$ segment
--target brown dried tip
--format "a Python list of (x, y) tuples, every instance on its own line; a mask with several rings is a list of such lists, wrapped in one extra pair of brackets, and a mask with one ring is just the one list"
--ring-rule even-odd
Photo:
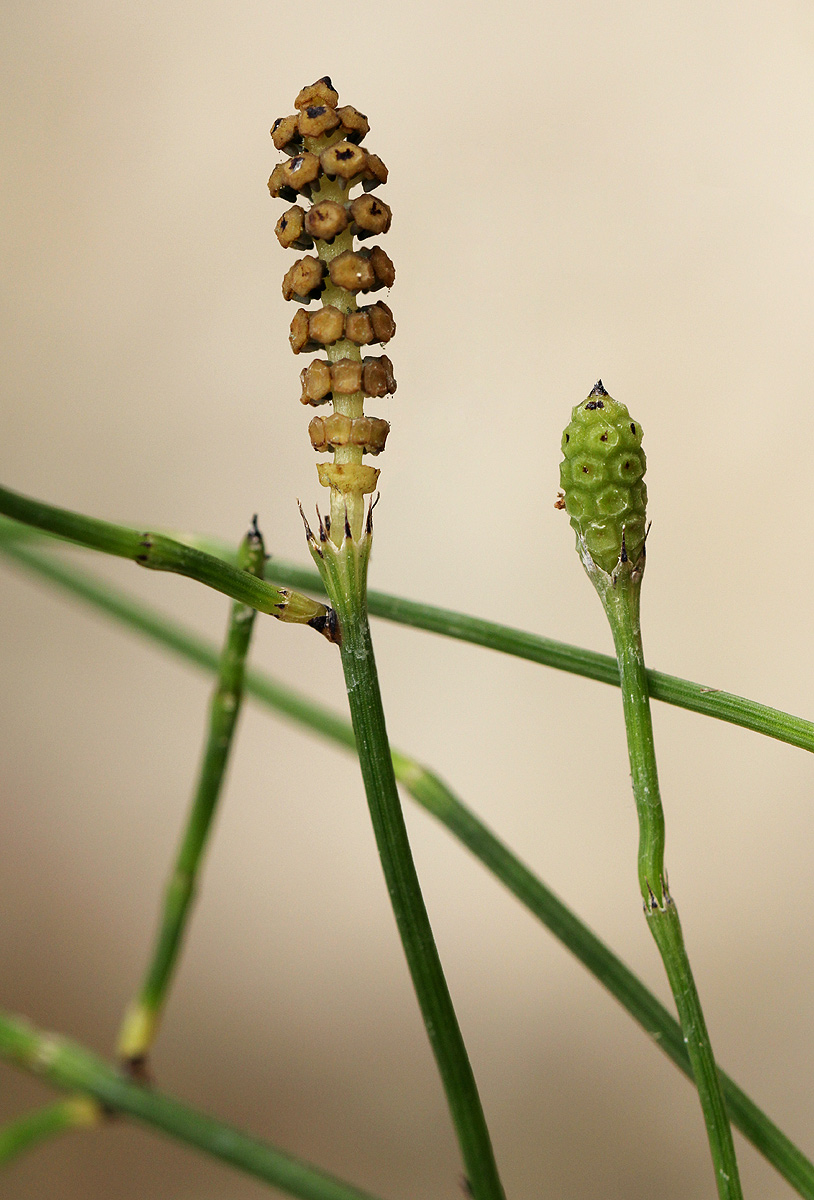
[(294, 102), (297, 109), (302, 110), (315, 105), (324, 105), (335, 110), (339, 100), (338, 92), (334, 89), (330, 77), (326, 75), (313, 84), (302, 89)]
[(336, 111), (340, 119), (343, 133), (347, 141), (359, 144), (369, 131), (370, 127), (367, 117), (350, 105), (346, 105)]
[[(147, 1087), (154, 1085), (154, 1080), (147, 1053), (138, 1054), (122, 1058), (121, 1067), (125, 1074), (134, 1082)], [(113, 1110), (110, 1111), (109, 1115), (113, 1115)]]

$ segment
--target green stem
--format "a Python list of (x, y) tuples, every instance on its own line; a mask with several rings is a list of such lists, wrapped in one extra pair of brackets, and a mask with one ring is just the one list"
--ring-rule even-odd
[(101, 1118), (101, 1110), (96, 1102), (84, 1096), (75, 1096), (48, 1104), (21, 1117), (0, 1129), (0, 1170), (18, 1155), (32, 1148), (45, 1140), (61, 1133), (98, 1124)]
[[(233, 602), (226, 639), (219, 663), (217, 684), (210, 705), (207, 739), (193, 803), (166, 891), (162, 918), (152, 957), (140, 992), (127, 1010), (118, 1039), (118, 1054), (133, 1067), (142, 1071), (158, 1030), (170, 982), (176, 966), (199, 876), (203, 854), (222, 787), (242, 700), (245, 668), (256, 612), (251, 606)], [(255, 524), (243, 540), (238, 555), (238, 568), (261, 578), (265, 560), (263, 540)]]
[[(418, 803), (438, 819), (561, 941), (648, 1033), (680, 1070), (693, 1082), (693, 1070), (682, 1030), (673, 1016), (620, 959), (473, 814), (439, 778), (425, 768), (394, 752), (397, 777)], [(719, 1071), (729, 1115), (741, 1132), (803, 1197), (814, 1197), (814, 1164), (805, 1156), (728, 1075)]]
[[(620, 683), (618, 664), (614, 657), (457, 612), (371, 590), (368, 594), (368, 611), (370, 615), (491, 649), (617, 687)], [(648, 668), (646, 674), (650, 698), (753, 731), (814, 753), (814, 722), (721, 690)], [(272, 558), (266, 565), (265, 578), (270, 581), (324, 594), (324, 588), (317, 572)], [(30, 539), (28, 527), (0, 519), (0, 551)], [(224, 544), (212, 538), (183, 538), (228, 560), (231, 553)], [(37, 540), (41, 536), (35, 531), (30, 531)]]
[(684, 943), (678, 913), (668, 888), (664, 864), (665, 825), (658, 780), (650, 708), (640, 626), (640, 596), (644, 554), (636, 565), (623, 558), (611, 576), (597, 566), (585, 550), (582, 555), (584, 565), (602, 601), (611, 627), (619, 665), (633, 791), (639, 823), (638, 877), (647, 920), (665, 966), (689, 1055), (706, 1126), (720, 1200), (742, 1200), (738, 1169), (725, 1102), (701, 1006)]
[(34, 1029), (27, 1021), (0, 1012), (0, 1057), (45, 1078), (56, 1087), (91, 1096), (107, 1109), (126, 1114), (210, 1155), (303, 1200), (375, 1200), (370, 1195), (166, 1095), (128, 1080), (99, 1057), (75, 1043)]
[[(618, 663), (614, 657), (450, 610), (371, 590), (367, 593), (369, 615), (491, 649), (617, 687), (620, 683)], [(814, 753), (814, 722), (727, 692), (655, 670), (646, 669), (649, 694), (651, 698), (760, 733)], [(273, 558), (266, 564), (266, 580), (325, 595), (318, 572)], [(194, 541), (216, 553), (224, 552), (223, 544), (206, 538)]]
[(324, 574), (325, 585), (339, 621), (341, 655), (355, 740), (372, 822), (388, 892), (421, 1012), (439, 1071), (457, 1135), (471, 1193), (475, 1200), (503, 1200), (504, 1196), (477, 1087), (436, 946), (414, 864), (396, 784), (365, 603), (366, 575), (371, 539), (370, 520), (360, 543), (347, 536), (338, 549), (322, 527), (319, 543), (309, 532), (309, 544)]
[[(468, 809), (436, 775), (399, 751), (392, 751), (395, 775), (416, 802), (445, 825), (588, 969), (648, 1033), (675, 1064), (692, 1080), (692, 1069), (681, 1029), (674, 1017), (617, 956)], [(4, 544), (3, 551), (20, 564), (190, 662), (212, 673), (218, 670), (217, 647), (171, 619), (86, 572), (63, 563), (54, 556)], [(720, 1073), (728, 1110), (736, 1126), (802, 1196), (814, 1200), (814, 1166), (728, 1075)], [(246, 672), (245, 691), (258, 702), (345, 749), (355, 751), (355, 739), (351, 723), (257, 670)]]
[(108, 554), (130, 559), (149, 569), (176, 573), (194, 579), (259, 611), (273, 615), (284, 621), (312, 625), (321, 632), (331, 633), (326, 606), (298, 593), (274, 586), (205, 552), (183, 544), (163, 535), (124, 527), (55, 507), (0, 487), (0, 513), (59, 537)]

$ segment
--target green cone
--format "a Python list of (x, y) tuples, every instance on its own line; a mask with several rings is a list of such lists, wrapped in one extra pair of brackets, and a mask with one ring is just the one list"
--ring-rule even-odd
[(643, 479), (647, 460), (641, 446), (642, 428), (632, 420), (626, 407), (609, 396), (599, 381), (587, 398), (573, 409), (571, 421), (563, 434), (562, 447), (564, 458), (560, 468), (560, 480), (566, 510), (578, 538), (583, 539), (595, 563), (610, 575), (622, 557), (623, 539), (627, 559), (635, 564), (644, 550), (647, 489)]

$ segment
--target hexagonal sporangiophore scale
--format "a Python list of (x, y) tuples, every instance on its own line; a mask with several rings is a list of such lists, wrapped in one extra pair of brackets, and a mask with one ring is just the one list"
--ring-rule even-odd
[(362, 348), (388, 344), (396, 329), (390, 306), (380, 300), (364, 303), (368, 294), (392, 287), (396, 268), (380, 245), (360, 247), (353, 243), (388, 232), (393, 217), (389, 206), (372, 193), (387, 180), (387, 168), (380, 158), (361, 145), (370, 129), (366, 116), (348, 104), (340, 108), (338, 93), (327, 76), (302, 89), (295, 101), (296, 113), (276, 120), (270, 133), (275, 147), (287, 157), (273, 169), (269, 183), (270, 195), (295, 203), (278, 219), (275, 234), (283, 247), (310, 251), (285, 273), (282, 288), (284, 298), (302, 305), (319, 304), (318, 309), (299, 308), (291, 322), (290, 345), (295, 354), (325, 353), (301, 372), (302, 402), (308, 405), (332, 404), (333, 415), (312, 419), (310, 430), (314, 450), (333, 453), (334, 462), (318, 464), (319, 481), (331, 489), (331, 518), (360, 534), (363, 497), (375, 491), (380, 471), (362, 462), (363, 455), (376, 455), (383, 450), (389, 425), (383, 419), (370, 417), (363, 411), (366, 399), (394, 394), (397, 385), (389, 357), (362, 357)]
[(610, 575), (622, 557), (623, 543), (626, 556), (635, 565), (644, 550), (647, 490), (643, 478), (646, 466), (641, 427), (632, 420), (626, 406), (612, 398), (599, 381), (586, 399), (573, 409), (571, 421), (563, 434), (562, 447), (564, 458), (560, 468), (560, 481), (566, 510), (575, 531), (584, 541), (595, 563)]

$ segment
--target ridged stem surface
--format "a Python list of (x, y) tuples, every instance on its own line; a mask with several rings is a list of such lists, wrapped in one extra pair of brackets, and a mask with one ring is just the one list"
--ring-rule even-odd
[[(368, 611), (371, 616), (481, 646), (613, 686), (620, 687), (619, 667), (615, 657), (586, 649), (470, 615), (373, 590), (368, 591)], [(814, 722), (723, 690), (648, 668), (646, 676), (650, 698), (750, 730), (814, 753)], [(319, 575), (314, 570), (273, 558), (266, 564), (266, 578), (273, 582), (325, 594)], [(217, 544), (204, 538), (204, 544), (215, 548)]]
[(743, 1200), (729, 1119), (703, 1013), (683, 939), (677, 909), (669, 893), (664, 866), (665, 823), (660, 795), (640, 625), (640, 592), (644, 553), (638, 566), (622, 561), (612, 576), (595, 565), (584, 547), (582, 561), (601, 599), (611, 626), (619, 667), (633, 791), (639, 822), (638, 876), (646, 918), (662, 958), (679, 1015), (706, 1126), (720, 1200)]
[[(498, 651), (619, 688), (620, 684), (617, 658), (481, 618), (373, 590), (368, 590), (368, 612), (372, 616)], [(814, 753), (814, 722), (718, 688), (647, 668), (646, 677), (650, 698), (728, 723)], [(272, 582), (326, 594), (317, 571), (274, 558), (266, 564), (266, 578)], [(31, 540), (48, 544), (54, 550), (58, 543), (49, 543), (38, 530), (0, 518), (0, 550), (10, 557)], [(231, 552), (225, 544), (214, 539), (196, 537), (194, 543), (229, 561)]]
[[(141, 1067), (154, 1042), (178, 959), (200, 873), (203, 856), (223, 784), (242, 699), (246, 660), (256, 613), (250, 606), (233, 602), (225, 642), (219, 661), (217, 682), (210, 705), (207, 737), (194, 798), (166, 892), (159, 930), (151, 958), (140, 992), (128, 1008), (119, 1035), (117, 1050), (120, 1057), (135, 1066)], [(262, 538), (255, 528), (243, 541), (238, 556), (238, 568), (262, 578), (265, 556)]]
[(314, 552), (339, 621), (341, 654), (354, 735), (373, 828), (390, 899), (412, 980), (454, 1123), (472, 1196), (477, 1200), (504, 1200), (503, 1192), (478, 1091), (434, 939), (412, 855), (397, 788), (365, 604), (366, 574), (371, 536), (367, 533), (360, 544), (347, 537), (338, 549), (327, 537)]
[(321, 630), (327, 613), (324, 605), (306, 597), (275, 586), (229, 564), (222, 559), (158, 533), (143, 532), (59, 508), (0, 487), (0, 513), (19, 521), (78, 544), (111, 555), (130, 559), (147, 568), (187, 576), (258, 610), (290, 622), (312, 624)]

